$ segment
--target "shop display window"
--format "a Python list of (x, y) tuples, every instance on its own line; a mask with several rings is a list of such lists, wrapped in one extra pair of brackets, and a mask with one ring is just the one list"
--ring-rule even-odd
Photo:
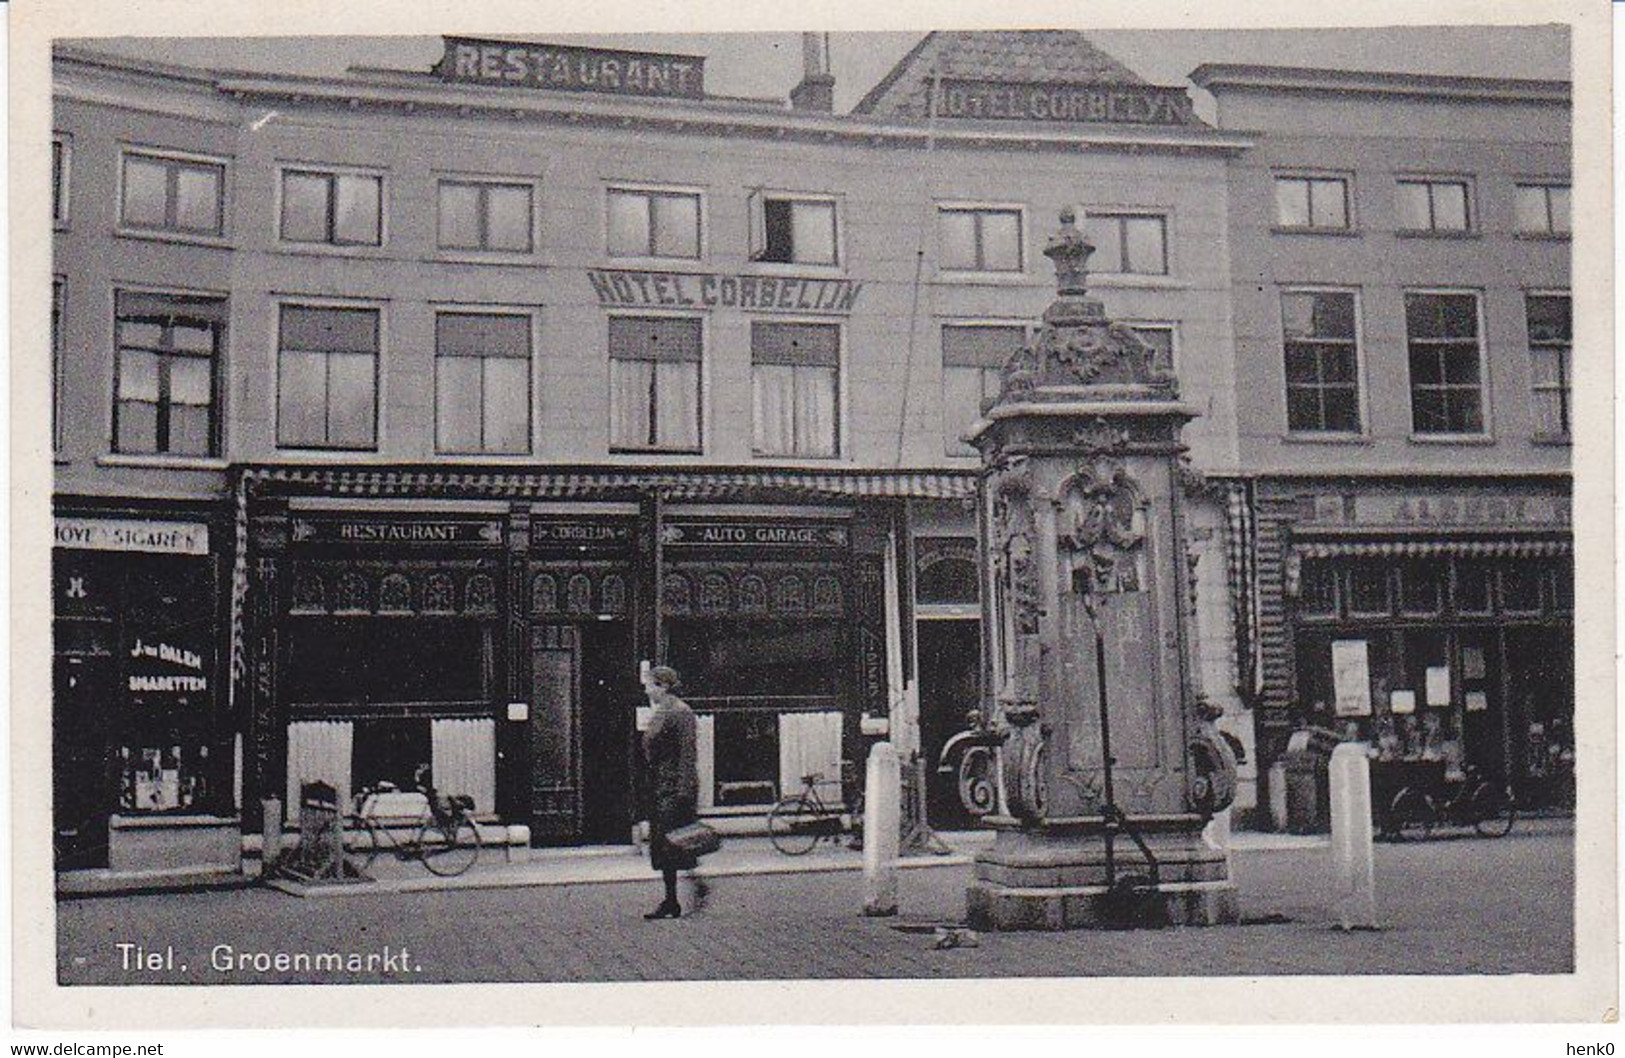
[(408, 619), (384, 616), (300, 617), (287, 625), (288, 659), (283, 682), (286, 699), (297, 706), (324, 705), (364, 707), (375, 704), (449, 703), (485, 703), (493, 686), (494, 646), (490, 624), (463, 618)]
[(1436, 560), (1425, 559), (1407, 562), (1400, 569), (1400, 600), (1402, 613), (1409, 616), (1435, 616), (1441, 610), (1443, 594), (1442, 580), (1448, 566)]
[(716, 787), (714, 802), (721, 807), (748, 805), (771, 805), (778, 798), (779, 762), (778, 713), (766, 711), (732, 710), (715, 713), (714, 771)]
[(1538, 565), (1527, 562), (1508, 562), (1500, 568), (1500, 604), (1503, 611), (1509, 614), (1538, 614), (1541, 609), (1541, 583), (1542, 570)]
[(1302, 564), (1300, 579), (1299, 610), (1301, 615), (1308, 618), (1335, 618), (1338, 613), (1338, 580), (1335, 566), (1328, 562), (1320, 560), (1309, 560)]
[(1454, 563), (1452, 592), (1454, 609), (1459, 615), (1486, 616), (1492, 612), (1493, 602), (1491, 596), (1493, 568), (1484, 561), (1459, 560)]
[(159, 812), (192, 809), (204, 799), (207, 787), (208, 749), (206, 743), (156, 745), (137, 744), (121, 746), (119, 752), (121, 781), (119, 809), (130, 812)]
[(417, 769), (432, 760), (431, 720), (425, 716), (404, 718), (383, 718), (358, 720), (355, 724), (352, 747), (351, 776), (352, 789), (357, 790), (387, 782), (403, 789), (413, 788)]

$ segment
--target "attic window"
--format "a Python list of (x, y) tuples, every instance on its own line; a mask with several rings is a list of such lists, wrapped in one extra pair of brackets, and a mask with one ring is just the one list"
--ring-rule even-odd
[(757, 191), (750, 197), (751, 233), (750, 259), (757, 261), (835, 266), (839, 263), (838, 246), (837, 205), (834, 198), (826, 196), (803, 196)]

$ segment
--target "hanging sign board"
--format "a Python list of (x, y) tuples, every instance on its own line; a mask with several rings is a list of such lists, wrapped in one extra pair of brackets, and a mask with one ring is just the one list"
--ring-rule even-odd
[(700, 56), (589, 48), (562, 45), (454, 37), (445, 37), (443, 54), (433, 71), (448, 82), (632, 96), (704, 99), (704, 58)]
[(1331, 644), (1336, 715), (1342, 717), (1367, 716), (1371, 714), (1371, 702), (1368, 646), (1366, 640), (1338, 640)]

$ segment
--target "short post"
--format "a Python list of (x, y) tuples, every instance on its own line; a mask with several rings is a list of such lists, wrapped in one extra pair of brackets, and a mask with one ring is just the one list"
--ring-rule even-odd
[(283, 830), (281, 802), (276, 798), (264, 798), (262, 802), (262, 832), (260, 873), (263, 878), (271, 874), (281, 851)]
[(1363, 743), (1342, 743), (1333, 750), (1330, 765), (1331, 845), (1333, 861), (1333, 890), (1337, 897), (1338, 926), (1344, 930), (1377, 928), (1375, 898), (1370, 773), (1367, 746)]
[(864, 915), (887, 916), (896, 914), (898, 907), (898, 860), (900, 849), (900, 772), (897, 754), (890, 742), (884, 741), (872, 746), (867, 763), (864, 820)]
[(1288, 828), (1288, 814), (1286, 784), (1286, 771), (1284, 761), (1275, 761), (1267, 772), (1268, 807), (1272, 826), (1275, 832), (1284, 833)]

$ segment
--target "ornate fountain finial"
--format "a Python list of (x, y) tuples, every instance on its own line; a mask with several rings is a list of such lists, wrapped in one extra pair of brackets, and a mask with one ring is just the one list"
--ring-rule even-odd
[(1087, 261), (1095, 248), (1075, 225), (1076, 213), (1071, 207), (1064, 207), (1060, 214), (1061, 229), (1047, 242), (1044, 252), (1055, 264), (1058, 294), (1081, 296), (1086, 293)]

